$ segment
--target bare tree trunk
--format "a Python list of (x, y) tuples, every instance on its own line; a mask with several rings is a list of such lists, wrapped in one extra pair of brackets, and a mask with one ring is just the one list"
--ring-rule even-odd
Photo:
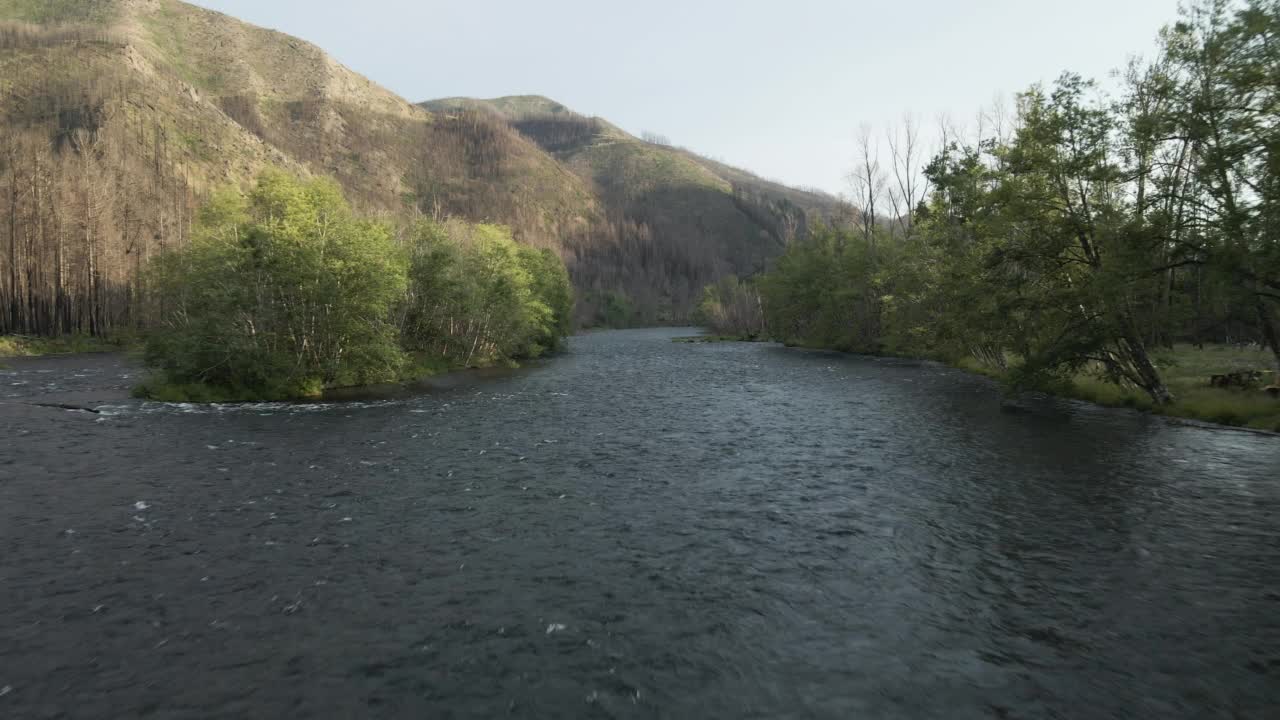
[(1275, 321), (1269, 308), (1262, 297), (1258, 296), (1255, 299), (1255, 306), (1264, 341), (1272, 352), (1276, 370), (1276, 380), (1280, 383), (1280, 332), (1277, 331)]
[(870, 126), (863, 126), (857, 139), (858, 157), (854, 172), (849, 176), (853, 189), (853, 196), (860, 216), (858, 219), (866, 240), (873, 249), (875, 241), (874, 233), (877, 222), (877, 202), (884, 194), (885, 176), (878, 158), (878, 150), (872, 140), (872, 132)]
[(18, 226), (18, 185), (16, 152), (10, 146), (9, 231), (9, 278), (8, 297), (4, 298), (7, 321), (0, 329), (7, 331), (17, 330), (18, 250), (17, 246)]
[(1147, 350), (1130, 318), (1123, 319), (1126, 329), (1121, 344), (1130, 366), (1136, 376), (1135, 380), (1141, 389), (1146, 392), (1157, 405), (1168, 405), (1173, 403), (1175, 399), (1151, 359)]

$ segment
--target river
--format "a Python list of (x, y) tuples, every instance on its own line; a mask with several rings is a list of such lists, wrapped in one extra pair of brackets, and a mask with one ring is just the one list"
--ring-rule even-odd
[(504, 376), (464, 382), (442, 391), (356, 402), (204, 408), (127, 400), (140, 371), (119, 355), (14, 362), (0, 376), (0, 711), (5, 718), (223, 717), (1096, 718), (1280, 718), (1280, 439), (1052, 399), (1003, 404), (990, 381), (931, 364), (797, 351), (761, 344), (674, 344), (675, 329), (577, 336), (568, 354)]

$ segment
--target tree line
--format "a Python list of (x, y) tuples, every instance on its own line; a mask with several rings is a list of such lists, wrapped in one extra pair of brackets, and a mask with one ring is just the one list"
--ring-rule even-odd
[(169, 246), (184, 244), (198, 197), (178, 156), (171, 129), (130, 111), (112, 99), (133, 97), (135, 89), (130, 82), (99, 70), (94, 61), (95, 48), (71, 49), (46, 61), (48, 72), (36, 82), (0, 79), (5, 133), (0, 134), (0, 333), (50, 336), (74, 334), (100, 335), (145, 324), (140, 273), (152, 256)]
[[(1050, 88), (1034, 87), (1018, 96), (1014, 114), (988, 126), (987, 136), (967, 141), (952, 134), (922, 168), (907, 161), (920, 156), (917, 127), (896, 134), (890, 169), (881, 167), (866, 141), (853, 186), (862, 221), (855, 229), (823, 229), (792, 245), (772, 270), (750, 285), (732, 284), (710, 289), (705, 308), (752, 307), (738, 295), (757, 293), (772, 335), (792, 342), (857, 351), (975, 359), (1026, 386), (1044, 386), (1081, 372), (1092, 372), (1118, 384), (1139, 388), (1158, 406), (1174, 400), (1151, 351), (1178, 342), (1255, 342), (1269, 349), (1280, 365), (1280, 1), (1201, 0), (1161, 33), (1158, 55), (1149, 62), (1133, 61), (1122, 76), (1122, 89), (1110, 97), (1079, 75), (1065, 74)], [(724, 320), (730, 330), (745, 322)]]

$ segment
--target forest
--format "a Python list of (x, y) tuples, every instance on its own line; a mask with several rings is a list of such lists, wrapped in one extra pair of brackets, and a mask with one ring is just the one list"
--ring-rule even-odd
[[(1280, 2), (1257, 0), (1242, 4), (1204, 0), (1162, 32), (1156, 57), (1129, 64), (1115, 93), (1069, 72), (1052, 85), (1020, 93), (1012, 114), (991, 113), (975, 139), (944, 132), (941, 151), (922, 158), (919, 126), (908, 123), (888, 135), (892, 159), (882, 166), (867, 135), (852, 179), (862, 222), (855, 228), (827, 229), (791, 245), (772, 270), (750, 282), (728, 281), (707, 289), (702, 314), (723, 333), (750, 334), (766, 323), (771, 336), (799, 345), (943, 359), (1004, 377), (1017, 388), (1052, 389), (1083, 380), (1136, 390), (1143, 406), (1172, 407), (1179, 401), (1167, 378), (1179, 373), (1176, 348), (1211, 344), (1258, 347), (1280, 368)], [(1247, 402), (1264, 404), (1263, 424), (1279, 420), (1275, 404), (1258, 392)], [(1250, 372), (1240, 385), (1267, 385), (1266, 373)], [(1196, 382), (1231, 384), (1233, 379), (1199, 377)]]

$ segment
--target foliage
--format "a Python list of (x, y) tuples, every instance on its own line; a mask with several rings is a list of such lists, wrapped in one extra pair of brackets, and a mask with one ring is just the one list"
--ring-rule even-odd
[[(0, 0), (0, 127), (0, 334), (104, 334), (150, 327), (142, 270), (154, 256), (187, 242), (194, 209), (210, 188), (227, 182), (246, 183), (272, 163), (294, 171), (322, 169), (340, 184), (355, 207), (385, 216), (401, 231), (422, 215), (501, 223), (523, 244), (551, 249), (567, 261), (574, 285), (586, 296), (613, 291), (625, 295), (632, 310), (626, 324), (687, 323), (704, 285), (732, 272), (744, 276), (762, 271), (790, 237), (801, 235), (809, 217), (834, 214), (839, 204), (830, 196), (788, 188), (678, 148), (649, 145), (602, 120), (578, 116), (557, 102), (539, 97), (443, 101), (418, 107), (341, 66), (311, 44), (176, 0)], [(598, 306), (590, 300), (577, 305), (583, 324), (594, 320)]]
[(882, 317), (886, 304), (892, 298), (885, 269), (896, 262), (897, 249), (879, 246), (876, 236), (869, 238), (848, 230), (823, 227), (815, 230), (809, 239), (791, 245), (774, 270), (760, 280), (768, 326), (775, 336), (788, 344), (828, 348), (865, 353), (878, 353), (886, 350), (886, 339), (882, 332)]
[(247, 195), (232, 191), (221, 192), (203, 209), (191, 246), (157, 259), (151, 277), (161, 321), (146, 343), (147, 360), (175, 385), (201, 384), (221, 389), (227, 395), (249, 399), (308, 396), (330, 386), (358, 384), (395, 379), (403, 360), (391, 314), (408, 289), (405, 265), (385, 226), (354, 217), (336, 184), (327, 180), (302, 181), (279, 171), (267, 171)]
[(121, 335), (109, 339), (84, 335), (69, 335), (51, 338), (15, 335), (0, 336), (0, 357), (29, 357), (53, 355), (114, 352), (125, 350), (130, 346), (131, 338)]
[(517, 245), (507, 227), (469, 224), (459, 220), (419, 223), (406, 249), (394, 243), (386, 226), (354, 216), (333, 180), (300, 180), (281, 171), (267, 171), (247, 195), (233, 190), (220, 192), (204, 207), (191, 245), (157, 259), (148, 277), (160, 325), (147, 338), (147, 359), (162, 375), (139, 391), (157, 399), (208, 401), (272, 399), (315, 395), (330, 387), (398, 381), (437, 373), (449, 368), (507, 363), (559, 349), (570, 328), (574, 299), (565, 266), (553, 252)]
[(430, 351), (467, 366), (535, 356), (559, 349), (571, 328), (574, 295), (563, 263), (553, 252), (517, 245), (506, 227), (490, 225), (472, 225), (459, 221), (440, 223), (424, 221), (416, 230), (410, 251), (409, 274), (411, 286), (401, 325), (405, 346), (411, 351)]
[[(761, 282), (772, 332), (787, 342), (866, 352), (890, 352), (976, 363), (1015, 386), (1102, 395), (1103, 384), (1144, 397), (1141, 405), (1177, 409), (1175, 389), (1208, 406), (1201, 384), (1171, 383), (1155, 354), (1179, 341), (1202, 343), (1209, 339), (1259, 341), (1280, 368), (1280, 329), (1275, 322), (1280, 296), (1280, 123), (1280, 85), (1280, 5), (1274, 2), (1202, 0), (1162, 36), (1162, 53), (1153, 63), (1129, 67), (1124, 95), (1109, 101), (1091, 82), (1067, 73), (1051, 88), (1034, 87), (1020, 95), (1012, 131), (968, 143), (951, 139), (923, 170), (928, 198), (895, 225), (867, 217), (860, 232), (826, 230), (792, 245)], [(864, 207), (873, 208), (881, 177), (869, 162)]]
[[(565, 168), (593, 185), (606, 217), (587, 230), (584, 240), (565, 244), (576, 288), (584, 289), (579, 318), (584, 325), (684, 324), (691, 320), (702, 297), (703, 287), (731, 273), (743, 277), (760, 273), (788, 242), (804, 235), (812, 221), (839, 214), (839, 203), (831, 196), (789, 188), (681, 148), (644, 141), (600, 119), (578, 115), (556, 102), (535, 95), (487, 100), (453, 98), (425, 103), (424, 107), (461, 118), (472, 111), (506, 119), (520, 133), (562, 162)], [(629, 307), (626, 321), (603, 319), (607, 293), (625, 295)]]
[(1280, 402), (1257, 390), (1215, 388), (1209, 386), (1208, 379), (1213, 375), (1231, 372), (1244, 368), (1257, 368), (1265, 365), (1268, 359), (1266, 351), (1228, 346), (1206, 346), (1202, 348), (1181, 344), (1156, 353), (1156, 361), (1176, 398), (1172, 405), (1154, 406), (1149, 396), (1138, 390), (1121, 386), (1093, 375), (1081, 374), (1070, 379), (1069, 385), (1061, 390), (1064, 395), (1109, 406), (1128, 407), (1179, 417), (1280, 432)]
[(612, 291), (600, 294), (596, 297), (597, 309), (591, 324), (596, 327), (611, 328), (624, 328), (631, 327), (635, 324), (636, 314), (629, 299), (625, 293)]
[(697, 311), (698, 320), (720, 334), (746, 339), (756, 339), (762, 337), (766, 331), (762, 297), (758, 291), (751, 283), (745, 283), (734, 276), (728, 276), (716, 284), (707, 287)]

